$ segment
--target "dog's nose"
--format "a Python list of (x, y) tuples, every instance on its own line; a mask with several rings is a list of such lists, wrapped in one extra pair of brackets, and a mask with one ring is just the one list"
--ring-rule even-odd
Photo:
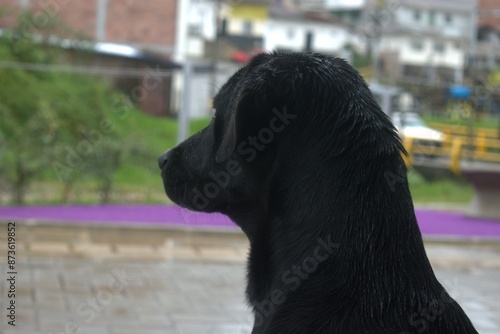
[(166, 164), (171, 155), (172, 150), (170, 149), (168, 150), (166, 150), (158, 159), (158, 164), (160, 169), (164, 169), (163, 168)]

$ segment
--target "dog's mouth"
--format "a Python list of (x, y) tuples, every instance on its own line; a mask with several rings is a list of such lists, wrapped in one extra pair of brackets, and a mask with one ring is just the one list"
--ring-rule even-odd
[(220, 194), (215, 195), (207, 192), (206, 184), (211, 182), (209, 181), (200, 183), (196, 185), (189, 181), (169, 174), (166, 171), (162, 170), (161, 175), (166, 195), (176, 204), (186, 209), (193, 211), (210, 213), (215, 212), (224, 212), (233, 205), (239, 205), (245, 202), (244, 200), (240, 201), (232, 199), (228, 201), (223, 200), (223, 196)]
[(163, 182), (164, 190), (168, 198), (172, 200), (175, 203), (181, 206), (186, 207), (185, 202), (185, 195), (187, 192), (187, 182), (181, 180), (177, 177), (168, 174), (166, 168), (163, 168), (161, 172), (161, 177)]
[(171, 175), (164, 168), (161, 173), (165, 192), (168, 198), (178, 205), (191, 211), (208, 212), (214, 211), (212, 208), (211, 202), (203, 192), (199, 190), (201, 187), (192, 185), (192, 183), (177, 176)]

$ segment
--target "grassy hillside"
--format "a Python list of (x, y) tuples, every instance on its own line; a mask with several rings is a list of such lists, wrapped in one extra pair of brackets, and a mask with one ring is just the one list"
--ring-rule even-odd
[[(126, 165), (120, 168), (116, 176), (117, 185), (126, 186), (141, 186), (150, 187), (158, 184), (158, 167), (156, 158), (167, 149), (175, 146), (177, 139), (177, 119), (163, 118), (149, 116), (136, 111), (132, 116), (119, 126), (118, 130), (124, 137), (132, 128), (138, 142), (147, 152), (149, 156), (142, 157), (137, 163)], [(204, 119), (191, 121), (189, 132), (193, 134), (199, 131), (209, 123), (209, 119)]]
[[(134, 133), (138, 136), (137, 140), (149, 154), (137, 160), (137, 163), (124, 165), (119, 169), (115, 176), (116, 187), (115, 196), (116, 200), (132, 201), (161, 202), (166, 200), (160, 176), (160, 172), (157, 163), (157, 157), (166, 150), (175, 146), (177, 139), (177, 119), (153, 117), (137, 112), (122, 124), (118, 130), (125, 136), (129, 129), (134, 129)], [(209, 123), (210, 119), (206, 119), (194, 120), (190, 122), (189, 133), (191, 135), (201, 130)]]
[[(115, 175), (115, 184), (111, 202), (148, 203), (169, 203), (164, 193), (156, 158), (167, 149), (175, 146), (177, 135), (177, 123), (176, 119), (161, 118), (149, 116), (132, 109), (126, 118), (116, 124), (116, 132), (123, 136), (133, 135), (135, 139), (147, 152), (146, 156), (137, 157), (134, 164), (124, 164)], [(415, 203), (466, 203), (472, 198), (472, 188), (466, 183), (454, 180), (427, 181), (412, 170), (409, 175), (410, 187)], [(34, 185), (28, 199), (28, 203), (59, 203), (63, 186), (50, 170), (41, 181)], [(95, 191), (96, 185), (88, 181), (76, 184), (69, 202), (84, 203), (95, 203), (99, 200)], [(210, 118), (191, 121), (189, 134), (194, 134), (209, 124)]]
[[(130, 109), (125, 117), (114, 122), (114, 133), (123, 138), (132, 137), (135, 143), (142, 148), (139, 156), (132, 157), (126, 161), (133, 161), (123, 164), (114, 175), (114, 183), (111, 202), (147, 203), (165, 203), (169, 202), (164, 193), (159, 169), (157, 163), (157, 157), (167, 149), (175, 146), (177, 138), (177, 119), (163, 118), (146, 115), (134, 109)], [(54, 171), (49, 168), (30, 188), (27, 198), (27, 204), (53, 204), (60, 203), (64, 193), (64, 184), (59, 181)], [(80, 180), (73, 185), (68, 202), (75, 203), (98, 203), (99, 197), (97, 190), (98, 185), (94, 181)], [(190, 135), (198, 132), (208, 124), (211, 119), (194, 120), (190, 122)], [(4, 198), (2, 202), (6, 202), (8, 198)]]

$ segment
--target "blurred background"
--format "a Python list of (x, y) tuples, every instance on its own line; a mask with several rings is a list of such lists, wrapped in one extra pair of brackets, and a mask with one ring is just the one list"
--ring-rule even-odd
[(463, 164), (477, 161), (475, 167), (498, 170), (500, 158), (500, 4), (494, 0), (393, 0), (243, 0), (239, 1), (203, 0), (150, 0), (146, 2), (123, 0), (66, 1), (0, 0), (0, 204), (33, 204), (126, 202), (131, 203), (162, 203), (166, 202), (155, 161), (160, 153), (206, 125), (211, 115), (211, 99), (228, 76), (248, 61), (252, 54), (265, 51), (315, 51), (345, 58), (364, 76), (385, 112), (392, 117), (411, 155), (408, 161), (412, 193), (417, 203), (467, 204), (473, 197), (473, 184)]
[[(208, 124), (212, 115), (212, 98), (227, 78), (258, 52), (314, 51), (344, 58), (363, 75), (384, 112), (392, 119), (407, 149), (408, 178), (427, 252), (439, 280), (461, 304), (481, 334), (500, 334), (500, 53), (500, 1), (494, 0), (115, 0), (0, 0), (0, 229), (17, 224), (13, 231), (0, 232), (0, 273), (17, 270), (14, 284), (0, 279), (0, 293), (4, 296), (15, 287), (15, 298), (0, 298), (0, 309), (6, 310), (14, 299), (17, 313), (0, 317), (0, 333), (25, 333), (160, 334), (251, 334), (253, 318), (244, 300), (245, 272), (248, 242), (239, 228), (222, 215), (195, 213), (175, 207), (165, 196), (156, 157)], [(424, 324), (432, 320), (425, 309), (415, 323)], [(402, 175), (386, 174), (389, 186), (400, 181)], [(15, 317), (16, 328), (7, 322)]]

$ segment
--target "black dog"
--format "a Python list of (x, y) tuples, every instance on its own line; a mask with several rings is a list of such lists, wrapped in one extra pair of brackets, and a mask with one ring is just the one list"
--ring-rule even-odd
[(425, 252), (407, 183), (401, 142), (389, 118), (382, 112), (361, 76), (344, 61), (317, 54), (274, 53), (258, 55), (229, 79), (214, 98), (215, 116), (209, 126), (159, 158), (166, 193), (175, 202), (188, 209), (226, 214), (240, 226), (250, 241), (247, 296), (255, 315), (253, 333), (353, 333), (399, 333), (468, 334), (477, 332), (463, 311), (436, 279)]

